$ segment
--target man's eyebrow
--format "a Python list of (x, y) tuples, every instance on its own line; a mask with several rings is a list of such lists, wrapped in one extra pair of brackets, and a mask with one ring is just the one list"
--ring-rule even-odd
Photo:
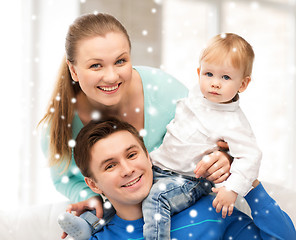
[(110, 158), (103, 160), (100, 164), (100, 168), (106, 164), (107, 163), (113, 160), (115, 158)]
[(132, 145), (127, 148), (126, 147), (126, 152), (134, 148), (140, 149), (138, 148), (140, 147), (134, 144)]

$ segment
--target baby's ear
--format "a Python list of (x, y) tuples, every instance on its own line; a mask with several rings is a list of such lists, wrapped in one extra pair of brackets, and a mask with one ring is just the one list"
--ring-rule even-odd
[(102, 194), (102, 191), (101, 190), (97, 185), (96, 183), (92, 178), (86, 177), (84, 179), (86, 183), (90, 188), (93, 192), (100, 194)]
[(251, 77), (250, 76), (246, 76), (248, 77), (243, 78), (241, 85), (241, 87), (239, 89), (239, 93), (241, 93), (245, 91), (249, 84), (251, 80)]
[(199, 77), (200, 77), (200, 68), (197, 68), (197, 72)]

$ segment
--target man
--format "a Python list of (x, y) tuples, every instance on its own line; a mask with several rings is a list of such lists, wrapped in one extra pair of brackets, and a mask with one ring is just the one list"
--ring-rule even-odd
[[(112, 220), (100, 231), (92, 236), (91, 239), (143, 239), (142, 202), (147, 196), (153, 183), (153, 176), (152, 165), (143, 141), (136, 129), (129, 124), (110, 117), (107, 121), (91, 122), (82, 129), (77, 138), (74, 153), (75, 160), (83, 175), (88, 186), (95, 192), (106, 196), (115, 208), (116, 213)], [(177, 214), (172, 216), (171, 237), (175, 239), (278, 239), (296, 239), (296, 233), (292, 222), (286, 213), (282, 211), (272, 198), (266, 193), (262, 185), (256, 180), (253, 184), (254, 189), (245, 197), (252, 211), (253, 220), (243, 213), (235, 209), (232, 215), (224, 219), (219, 213), (215, 212), (212, 206), (213, 196), (209, 195), (201, 198), (195, 205)]]

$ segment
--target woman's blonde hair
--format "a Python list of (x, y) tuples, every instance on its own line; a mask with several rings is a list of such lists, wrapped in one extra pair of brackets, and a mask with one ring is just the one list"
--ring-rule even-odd
[(88, 14), (78, 17), (69, 28), (66, 38), (65, 47), (66, 55), (64, 58), (57, 76), (57, 81), (46, 113), (39, 123), (48, 123), (50, 128), (49, 133), (50, 140), (49, 145), (49, 165), (52, 166), (66, 161), (65, 170), (69, 166), (71, 159), (72, 153), (68, 143), (72, 138), (72, 125), (75, 109), (75, 99), (78, 93), (82, 91), (78, 83), (73, 81), (66, 60), (67, 60), (75, 66), (78, 47), (79, 42), (83, 40), (98, 36), (104, 36), (110, 32), (115, 32), (122, 33), (127, 38), (130, 48), (131, 46), (130, 39), (124, 26), (114, 17), (107, 14), (100, 13), (98, 14)]
[(204, 61), (213, 63), (220, 64), (227, 58), (230, 57), (231, 63), (233, 67), (238, 68), (243, 67), (244, 71), (244, 77), (251, 76), (254, 58), (254, 52), (251, 45), (243, 38), (233, 33), (224, 33), (214, 36), (216, 37), (212, 38), (206, 48), (202, 51), (199, 62)]

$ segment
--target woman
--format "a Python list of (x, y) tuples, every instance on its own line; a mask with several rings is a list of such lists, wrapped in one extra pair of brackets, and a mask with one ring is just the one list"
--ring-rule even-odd
[[(102, 217), (102, 198), (96, 194), (85, 184), (83, 176), (78, 169), (72, 156), (72, 148), (75, 144), (74, 140), (82, 127), (93, 119), (97, 119), (101, 115), (112, 115), (133, 125), (142, 134), (146, 146), (149, 152), (159, 146), (166, 131), (166, 126), (174, 116), (176, 100), (187, 95), (187, 89), (178, 81), (161, 70), (147, 67), (133, 67), (131, 63), (131, 45), (129, 37), (124, 27), (112, 16), (105, 14), (87, 14), (76, 19), (69, 29), (66, 39), (66, 58), (61, 67), (58, 78), (47, 112), (41, 122), (48, 123), (48, 127), (43, 137), (43, 150), (49, 157), (52, 178), (57, 190), (74, 202), (79, 202), (78, 204), (70, 205), (68, 211), (75, 210), (79, 213), (86, 209), (96, 209), (97, 217)], [(204, 174), (210, 181), (221, 182), (226, 179), (230, 168), (227, 154), (218, 151), (210, 155), (210, 161), (201, 163), (200, 170), (200, 175)]]

